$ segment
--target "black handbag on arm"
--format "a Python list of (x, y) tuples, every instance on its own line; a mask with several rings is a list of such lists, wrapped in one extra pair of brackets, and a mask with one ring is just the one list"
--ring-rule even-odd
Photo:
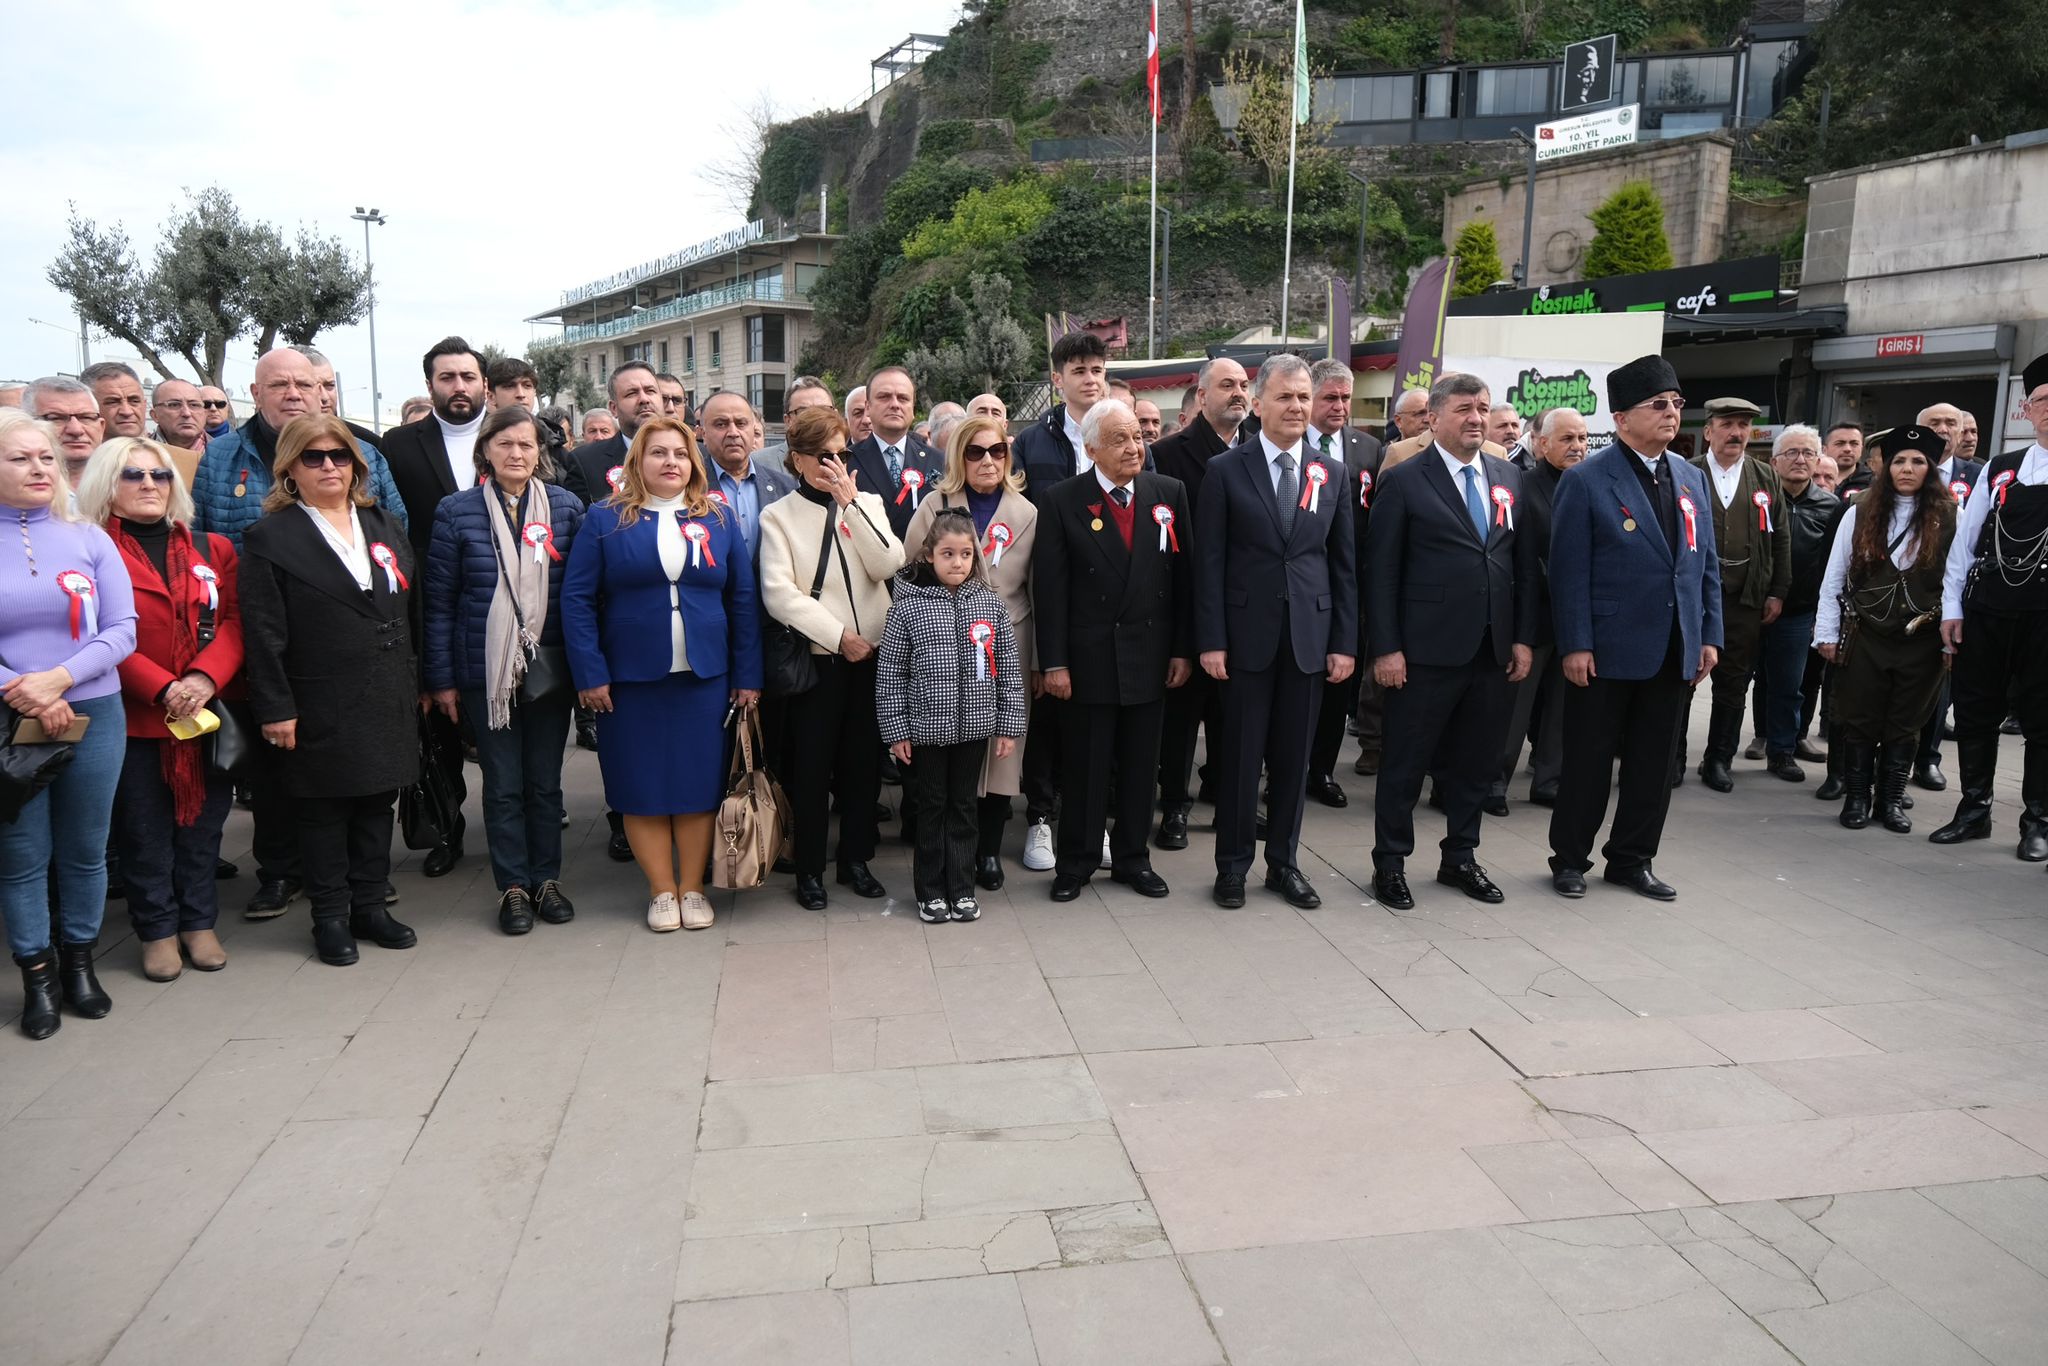
[[(813, 689), (818, 683), (818, 671), (809, 638), (796, 629), (764, 613), (762, 637), (765, 694), (774, 697), (798, 695)], [(833, 533), (835, 519), (828, 508), (816, 572), (809, 594), (814, 601), (819, 598), (834, 546)]]
[(20, 742), (15, 737), (24, 718), (7, 703), (0, 703), (0, 768), (0, 823), (12, 824), (26, 804), (52, 783), (73, 759), (75, 745), (65, 741)]

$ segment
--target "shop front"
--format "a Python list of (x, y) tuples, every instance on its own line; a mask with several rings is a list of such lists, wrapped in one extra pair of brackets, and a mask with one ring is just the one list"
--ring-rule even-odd
[(2007, 399), (2014, 354), (2015, 328), (2007, 323), (1878, 334), (1848, 335), (1815, 342), (1811, 361), (1818, 378), (1823, 423), (1854, 422), (1871, 431), (1912, 423), (1922, 409), (1936, 403), (1950, 403), (1976, 416), (1980, 430), (1979, 455), (2005, 449), (2009, 415)]

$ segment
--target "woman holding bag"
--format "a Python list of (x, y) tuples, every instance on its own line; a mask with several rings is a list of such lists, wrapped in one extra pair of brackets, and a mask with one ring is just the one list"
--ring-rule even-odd
[[(119, 549), (135, 590), (138, 647), (119, 668), (126, 708), (126, 754), (120, 781), (116, 835), (129, 915), (140, 946), (142, 973), (152, 981), (175, 981), (188, 958), (195, 970), (217, 971), (228, 961), (215, 931), (219, 905), (215, 872), (225, 820), (231, 808), (232, 782), (209, 762), (213, 742), (189, 727), (203, 713), (216, 722), (226, 697), (239, 696), (244, 647), (237, 592), (238, 560), (226, 536), (191, 533), (192, 504), (188, 487), (166, 448), (154, 441), (118, 437), (95, 450), (79, 484), (80, 518), (104, 525)], [(173, 733), (170, 724), (179, 722), (190, 738)]]
[(562, 586), (567, 559), (585, 516), (580, 499), (550, 482), (554, 472), (543, 425), (524, 407), (502, 407), (485, 419), (473, 447), (479, 483), (442, 499), (435, 512), (424, 582), (423, 679), (437, 706), (452, 722), (467, 712), (482, 772), (484, 822), (499, 902), (498, 925), (508, 936), (529, 933), (536, 917), (556, 925), (572, 920), (575, 909), (559, 885), (562, 856), (562, 764), (575, 701), (563, 649)]

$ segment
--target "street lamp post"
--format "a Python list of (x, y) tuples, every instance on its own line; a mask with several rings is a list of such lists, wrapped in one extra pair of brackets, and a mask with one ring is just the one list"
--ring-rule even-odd
[(372, 401), (371, 429), (382, 432), (381, 413), (381, 392), (379, 387), (374, 314), (374, 278), (371, 260), (370, 229), (372, 225), (383, 225), (388, 221), (376, 207), (366, 209), (357, 205), (351, 219), (363, 222), (365, 237), (365, 268), (370, 287), (368, 314)]

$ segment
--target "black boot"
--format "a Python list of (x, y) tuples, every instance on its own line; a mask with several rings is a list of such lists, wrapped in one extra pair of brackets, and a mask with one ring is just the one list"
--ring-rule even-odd
[(22, 972), (25, 1000), (19, 1024), (24, 1034), (35, 1040), (46, 1039), (57, 1031), (61, 1023), (59, 1005), (60, 997), (53, 951), (46, 949), (39, 953), (26, 956), (16, 955), (15, 960)]
[(1885, 748), (1879, 780), (1878, 818), (1886, 830), (1900, 834), (1911, 833), (1912, 826), (1904, 806), (1906, 785), (1910, 778), (1914, 762), (1911, 744), (1904, 742)]
[(1711, 710), (1708, 739), (1699, 771), (1703, 783), (1711, 790), (1725, 793), (1733, 790), (1732, 763), (1740, 738), (1742, 711), (1739, 703), (1734, 705), (1715, 704)]
[(64, 942), (58, 948), (59, 978), (65, 1003), (76, 1013), (86, 1018), (104, 1018), (111, 1010), (112, 1001), (98, 981), (94, 972), (92, 954), (96, 944), (95, 940), (80, 943)]
[(359, 962), (359, 951), (345, 916), (315, 918), (313, 925), (313, 934), (317, 954), (323, 963), (335, 966), (348, 966)]
[(1994, 735), (1958, 739), (1957, 747), (1962, 797), (1953, 820), (1929, 834), (1930, 842), (1945, 845), (1989, 837), (1991, 830), (1992, 784), (1995, 777), (1998, 737)]
[(2030, 743), (2025, 746), (2022, 788), (2024, 807), (2020, 817), (2020, 838), (2016, 855), (2022, 860), (2032, 862), (2048, 862), (2048, 743), (2038, 745)]
[(367, 939), (383, 948), (400, 950), (413, 948), (417, 941), (415, 932), (408, 926), (392, 918), (384, 906), (379, 905), (366, 909), (351, 910), (347, 926), (355, 939)]
[(1844, 751), (1842, 764), (1846, 794), (1839, 820), (1842, 826), (1849, 829), (1867, 828), (1871, 817), (1873, 774), (1873, 746), (1861, 740), (1841, 742), (1837, 747)]
[(1841, 772), (1841, 760), (1839, 746), (1841, 739), (1839, 732), (1830, 730), (1825, 779), (1815, 793), (1817, 799), (1825, 801), (1838, 801), (1844, 796), (1845, 788)]

